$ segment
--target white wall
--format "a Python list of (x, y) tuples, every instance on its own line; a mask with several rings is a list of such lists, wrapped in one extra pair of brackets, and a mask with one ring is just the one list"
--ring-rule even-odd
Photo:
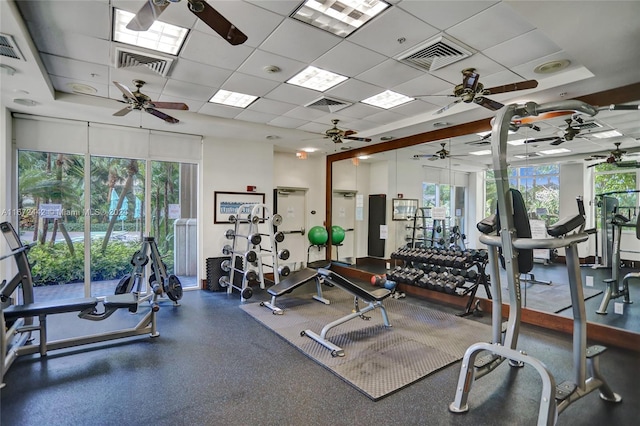
[(204, 138), (203, 143), (202, 165), (200, 173), (201, 179), (200, 192), (199, 233), (201, 244), (199, 248), (201, 262), (199, 268), (201, 277), (206, 277), (206, 258), (223, 257), (222, 248), (230, 242), (224, 235), (226, 230), (232, 228), (232, 224), (214, 224), (214, 192), (218, 191), (229, 192), (246, 192), (247, 186), (256, 186), (256, 193), (265, 193), (265, 204), (271, 212), (273, 205), (273, 151), (271, 145), (237, 140), (232, 141), (212, 138)]

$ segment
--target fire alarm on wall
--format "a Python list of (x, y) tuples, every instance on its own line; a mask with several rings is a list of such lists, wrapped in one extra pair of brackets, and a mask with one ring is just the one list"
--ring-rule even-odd
[(397, 198), (403, 198), (403, 194), (402, 193), (398, 193), (397, 196)]
[(247, 186), (247, 192), (255, 192), (257, 188), (256, 186)]

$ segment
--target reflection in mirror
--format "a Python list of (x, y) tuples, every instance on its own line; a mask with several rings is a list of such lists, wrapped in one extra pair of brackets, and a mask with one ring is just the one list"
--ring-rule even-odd
[[(343, 263), (350, 265), (355, 264), (356, 218), (358, 200), (363, 196), (358, 193), (358, 175), (357, 160), (350, 159), (333, 163), (332, 168), (332, 197), (331, 240), (332, 244), (331, 249), (331, 259)], [(362, 210), (358, 210), (361, 214)]]
[[(586, 313), (589, 321), (640, 332), (640, 310), (634, 305), (624, 304), (624, 297), (610, 300), (607, 314), (595, 314), (602, 302), (607, 285), (604, 281), (612, 278), (613, 231), (610, 227), (611, 209), (602, 209), (604, 197), (615, 197), (629, 219), (639, 216), (640, 208), (637, 193), (640, 189), (640, 128), (637, 111), (602, 111), (592, 119), (567, 123), (568, 115), (546, 118), (532, 127), (524, 127), (509, 136), (510, 185), (520, 189), (525, 198), (533, 228), (546, 234), (546, 227), (565, 217), (577, 213), (576, 197), (583, 196), (586, 212), (586, 226), (590, 233), (589, 241), (579, 245), (579, 256), (584, 265), (581, 269), (586, 296)], [(359, 162), (370, 169), (367, 180), (378, 180), (374, 186), (381, 191), (385, 185), (379, 180), (387, 176), (387, 201), (389, 213), (393, 213), (391, 200), (401, 194), (406, 199), (417, 199), (420, 207), (445, 207), (445, 229), (457, 225), (466, 238), (464, 242), (467, 249), (481, 249), (476, 224), (495, 209), (495, 185), (491, 168), (491, 153), (489, 140), (482, 134), (471, 134), (433, 140), (426, 143), (397, 148), (392, 151), (374, 153), (369, 160)], [(561, 316), (571, 316), (570, 301), (563, 307), (559, 301), (569, 297), (563, 251), (554, 252), (537, 252), (534, 270), (522, 280), (523, 305), (533, 310)], [(631, 226), (620, 231), (620, 280), (628, 273), (640, 271), (640, 245)], [(410, 242), (412, 221), (387, 221), (389, 237), (384, 257), (388, 259), (392, 251)], [(578, 128), (577, 134), (567, 138), (568, 127)], [(437, 153), (444, 148), (449, 154), (442, 160)], [(356, 252), (356, 258), (368, 256), (365, 250)], [(357, 186), (367, 188), (362, 174)], [(373, 173), (383, 168), (387, 173)], [(477, 296), (485, 296), (480, 288)], [(425, 228), (433, 229), (432, 221)], [(620, 192), (616, 194), (602, 195), (609, 192)], [(348, 163), (350, 159), (339, 161)]]

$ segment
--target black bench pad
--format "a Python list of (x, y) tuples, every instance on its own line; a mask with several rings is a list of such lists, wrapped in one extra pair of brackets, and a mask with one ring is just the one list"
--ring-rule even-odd
[(391, 295), (391, 290), (384, 288), (378, 288), (372, 291), (367, 290), (359, 286), (334, 272), (326, 269), (318, 269), (318, 273), (324, 277), (328, 281), (338, 286), (351, 293), (359, 298), (369, 302), (380, 301)]
[(130, 308), (137, 307), (138, 300), (134, 293), (124, 293), (122, 294), (106, 296), (103, 304), (106, 310), (107, 309)]
[(547, 228), (547, 232), (550, 236), (555, 237), (561, 236), (566, 234), (584, 224), (585, 220), (584, 216), (580, 215), (575, 215), (577, 216), (567, 217), (562, 219)]
[(267, 292), (272, 295), (277, 297), (290, 292), (294, 289), (317, 277), (318, 273), (315, 269), (306, 268), (301, 270), (300, 270), (293, 273), (283, 280), (268, 289)]
[(72, 312), (80, 312), (88, 309), (92, 309), (96, 307), (98, 302), (98, 298), (78, 298), (80, 299), (54, 300), (46, 302), (37, 302), (29, 304), (19, 305), (12, 305), (3, 310), (4, 315), (6, 320), (35, 316), (43, 314), (47, 315)]

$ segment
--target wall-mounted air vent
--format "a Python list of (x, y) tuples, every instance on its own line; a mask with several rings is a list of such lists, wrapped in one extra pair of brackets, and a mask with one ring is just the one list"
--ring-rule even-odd
[(440, 35), (407, 51), (399, 55), (396, 59), (404, 63), (419, 69), (427, 71), (433, 71), (444, 67), (455, 62), (459, 61), (472, 55), (471, 49), (452, 39), (443, 35)]
[(144, 66), (164, 77), (168, 75), (172, 64), (174, 60), (173, 58), (156, 55), (140, 52), (134, 50), (117, 47), (116, 46), (114, 55), (116, 68), (126, 68)]
[(24, 59), (16, 43), (14, 38), (10, 35), (0, 33), (0, 56), (2, 56), (20, 60), (24, 60)]
[(318, 109), (325, 112), (331, 113), (336, 112), (353, 104), (342, 100), (334, 98), (322, 97), (304, 106), (306, 107)]

